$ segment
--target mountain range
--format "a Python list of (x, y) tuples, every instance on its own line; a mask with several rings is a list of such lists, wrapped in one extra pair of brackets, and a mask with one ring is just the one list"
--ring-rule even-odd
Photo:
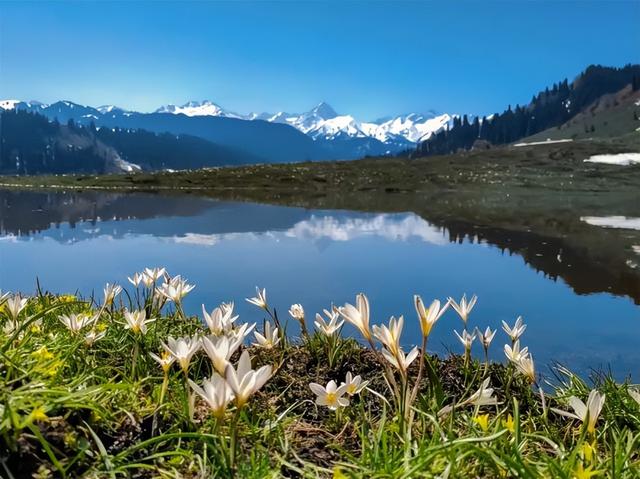
[(71, 120), (82, 125), (94, 124), (99, 127), (139, 128), (158, 133), (171, 133), (197, 136), (224, 146), (244, 151), (267, 162), (284, 162), (310, 160), (354, 159), (369, 155), (387, 155), (415, 149), (418, 144), (444, 128), (452, 121), (453, 116), (430, 111), (425, 114), (414, 113), (381, 119), (370, 122), (360, 122), (350, 115), (340, 115), (324, 101), (305, 113), (252, 113), (244, 115), (227, 110), (210, 101), (190, 101), (180, 106), (165, 105), (150, 113), (130, 111), (113, 105), (105, 105), (96, 107), (80, 105), (69, 101), (60, 101), (50, 104), (33, 101), (5, 100), (0, 102), (0, 108), (23, 110), (40, 114), (63, 123)]

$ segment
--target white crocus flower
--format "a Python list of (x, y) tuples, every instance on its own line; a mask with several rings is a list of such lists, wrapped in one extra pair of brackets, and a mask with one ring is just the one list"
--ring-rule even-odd
[(316, 313), (316, 319), (314, 322), (315, 327), (325, 335), (327, 336), (331, 336), (337, 332), (344, 324), (344, 320), (339, 320), (339, 313), (335, 310), (330, 312), (324, 308), (324, 312), (328, 319), (327, 323), (320, 314)]
[(268, 310), (268, 305), (267, 301), (266, 288), (260, 289), (256, 286), (256, 296), (251, 298), (246, 298), (246, 301), (256, 306), (265, 310)]
[(94, 329), (92, 329), (92, 330), (85, 334), (85, 343), (87, 346), (91, 346), (97, 341), (101, 339), (106, 335), (106, 331), (99, 332)]
[(512, 343), (514, 343), (519, 339), (526, 329), (527, 325), (523, 323), (523, 318), (519, 315), (513, 327), (510, 327), (504, 320), (502, 323), (503, 329), (511, 339)]
[(118, 285), (112, 284), (107, 283), (105, 286), (103, 291), (104, 295), (104, 305), (106, 306), (112, 304), (115, 299), (122, 291), (122, 287)]
[(228, 405), (234, 396), (230, 387), (222, 377), (215, 373), (208, 379), (204, 379), (202, 388), (190, 379), (188, 381), (193, 390), (205, 401), (212, 411), (214, 416), (219, 419), (223, 419)]
[(494, 405), (498, 404), (498, 400), (493, 395), (494, 389), (490, 387), (490, 378), (486, 378), (481, 385), (480, 388), (465, 401), (464, 400), (463, 405), (473, 405), (478, 407), (483, 406), (490, 405)]
[(423, 301), (419, 295), (414, 295), (414, 304), (419, 320), (423, 337), (428, 337), (434, 325), (446, 311), (451, 303), (447, 303), (442, 308), (439, 300), (434, 300), (431, 304), (428, 309), (425, 309)]
[(125, 329), (129, 329), (135, 334), (141, 334), (145, 335), (147, 332), (147, 325), (155, 321), (155, 318), (151, 318), (147, 319), (146, 310), (132, 311), (124, 310), (124, 317), (126, 322)]
[(593, 433), (595, 432), (595, 427), (605, 401), (605, 394), (601, 394), (596, 390), (592, 390), (589, 395), (586, 404), (582, 400), (572, 395), (568, 400), (569, 406), (573, 409), (574, 413), (561, 410), (554, 408), (550, 408), (555, 412), (563, 416), (577, 419), (584, 423), (587, 423), (587, 428), (588, 432)]
[(362, 381), (361, 375), (353, 376), (351, 372), (347, 372), (345, 380), (340, 386), (346, 386), (345, 393), (350, 396), (360, 393), (369, 383), (369, 381)]
[(478, 298), (474, 294), (468, 302), (465, 294), (463, 296), (458, 304), (453, 298), (449, 297), (449, 302), (454, 309), (458, 314), (463, 321), (466, 327), (468, 321), (469, 315), (476, 303)]
[(14, 295), (5, 300), (4, 307), (13, 321), (16, 321), (21, 312), (23, 311), (27, 304), (28, 300), (27, 298), (22, 298), (19, 293)]
[(479, 328), (476, 328), (476, 335), (479, 340), (482, 344), (485, 351), (488, 351), (490, 345), (496, 334), (496, 330), (492, 330), (488, 326), (483, 333)]
[(159, 293), (168, 299), (176, 303), (180, 303), (183, 298), (191, 291), (195, 288), (195, 285), (191, 285), (179, 275), (162, 284), (158, 291)]
[(371, 341), (372, 338), (369, 326), (369, 302), (367, 297), (362, 292), (356, 296), (356, 307), (348, 303), (338, 309), (341, 316), (348, 322), (355, 326), (367, 340)]
[(84, 313), (74, 314), (76, 313), (72, 313), (68, 315), (61, 315), (58, 319), (66, 326), (69, 331), (73, 333), (77, 333), (84, 328), (92, 324), (97, 318), (97, 316), (90, 316)]
[(532, 355), (528, 354), (526, 355), (522, 355), (518, 360), (514, 362), (516, 369), (523, 375), (528, 378), (531, 383), (536, 383), (536, 378), (535, 367)]
[(255, 330), (254, 335), (257, 341), (255, 345), (263, 348), (270, 349), (276, 346), (280, 341), (278, 334), (278, 328), (273, 328), (270, 322), (266, 321), (264, 327), (264, 335), (259, 333)]
[(304, 321), (305, 317), (305, 314), (304, 309), (301, 304), (292, 304), (290, 308), (289, 313), (293, 319), (295, 319), (299, 321)]
[(176, 361), (176, 357), (169, 352), (170, 351), (164, 350), (159, 356), (153, 353), (149, 353), (150, 357), (160, 365), (162, 369), (165, 374), (168, 372), (172, 364)]
[(231, 338), (240, 338), (240, 340), (244, 340), (254, 329), (257, 323), (252, 323), (250, 326), (247, 322), (243, 324), (225, 334)]
[(166, 273), (166, 269), (164, 268), (145, 268), (142, 274), (148, 279), (146, 280), (151, 280), (151, 282), (157, 282), (160, 278), (164, 277)]
[(338, 387), (335, 381), (331, 380), (325, 387), (317, 383), (310, 383), (309, 386), (312, 391), (316, 394), (316, 405), (325, 406), (332, 410), (334, 410), (340, 407), (345, 407), (349, 405), (349, 399), (344, 396), (348, 386), (344, 384)]
[(528, 347), (523, 347), (525, 348), (520, 349), (520, 341), (516, 340), (513, 344), (513, 348), (508, 344), (504, 346), (504, 350), (505, 354), (509, 361), (516, 363), (522, 358), (528, 356)]
[(249, 397), (262, 387), (272, 375), (272, 367), (268, 365), (263, 366), (257, 370), (251, 369), (251, 358), (246, 350), (241, 354), (236, 370), (230, 365), (226, 366), (225, 377), (227, 382), (235, 394), (236, 407), (240, 408), (248, 401)]
[(205, 323), (210, 331), (212, 335), (221, 335), (231, 330), (233, 323), (239, 316), (232, 316), (233, 312), (233, 309), (219, 307), (215, 308), (209, 315), (203, 303), (202, 310)]
[(191, 360), (193, 356), (200, 348), (201, 344), (200, 339), (196, 336), (191, 337), (184, 337), (176, 339), (169, 337), (166, 344), (162, 343), (164, 348), (177, 360), (184, 373), (186, 374)]
[(211, 361), (214, 368), (219, 374), (224, 375), (226, 367), (229, 363), (229, 361), (234, 352), (238, 349), (242, 342), (242, 338), (231, 338), (227, 336), (211, 336), (202, 338), (202, 345), (203, 349)]
[(139, 286), (143, 279), (143, 274), (137, 272), (131, 277), (127, 278), (130, 283), (135, 287), (137, 288)]
[(404, 322), (403, 315), (396, 319), (396, 318), (392, 316), (389, 322), (389, 326), (383, 325), (379, 326), (375, 325), (372, 327), (374, 337), (375, 337), (383, 344), (386, 349), (394, 355), (397, 355), (400, 349), (400, 340)]
[(465, 352), (470, 352), (474, 341), (476, 338), (476, 333), (470, 334), (468, 331), (464, 330), (461, 336), (455, 329), (454, 332), (464, 347), (465, 348)]
[(386, 349), (382, 348), (382, 354), (387, 361), (393, 365), (397, 369), (401, 372), (405, 373), (412, 362), (418, 357), (419, 351), (417, 347), (414, 347), (406, 356), (404, 352), (400, 347), (396, 354), (392, 353)]

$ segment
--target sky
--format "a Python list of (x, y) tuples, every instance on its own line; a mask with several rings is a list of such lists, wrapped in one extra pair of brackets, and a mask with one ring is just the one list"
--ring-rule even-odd
[(269, 111), (302, 112), (324, 100), (340, 113), (350, 113), (363, 121), (408, 112), (436, 111), (454, 113), (489, 114), (504, 109), (508, 104), (527, 103), (535, 92), (564, 78), (573, 78), (590, 63), (617, 66), (640, 61), (640, 1), (511, 1), (389, 2), (385, 1), (175, 2), (0, 2), (0, 99), (40, 100), (48, 103), (63, 99), (94, 106), (110, 104), (140, 111), (151, 111), (165, 104), (207, 99), (238, 113)]

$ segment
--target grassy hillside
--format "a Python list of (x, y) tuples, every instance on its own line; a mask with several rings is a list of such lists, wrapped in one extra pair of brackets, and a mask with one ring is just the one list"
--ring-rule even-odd
[(612, 138), (623, 134), (636, 133), (640, 136), (640, 119), (640, 91), (633, 92), (629, 85), (622, 90), (614, 94), (605, 95), (594, 102), (567, 122), (557, 127), (550, 128), (539, 133), (518, 141), (522, 142), (543, 141), (549, 139), (554, 140), (568, 138), (576, 139), (597, 138)]

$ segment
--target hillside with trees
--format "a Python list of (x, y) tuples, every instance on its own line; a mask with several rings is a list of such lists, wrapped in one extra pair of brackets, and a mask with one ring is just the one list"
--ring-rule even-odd
[(534, 95), (529, 104), (524, 106), (516, 105), (514, 109), (510, 104), (504, 112), (481, 118), (475, 117), (471, 122), (467, 115), (455, 118), (451, 127), (433, 136), (418, 147), (416, 154), (422, 156), (452, 153), (461, 150), (471, 149), (478, 140), (494, 145), (504, 145), (536, 134), (545, 130), (565, 124), (604, 95), (616, 93), (629, 85), (632, 92), (640, 90), (640, 65), (628, 65), (622, 68), (616, 68), (591, 65), (571, 83), (566, 79)]
[(75, 173), (96, 174), (124, 171), (198, 168), (264, 162), (260, 157), (238, 150), (219, 145), (197, 137), (164, 133), (155, 133), (139, 129), (97, 128), (93, 123), (83, 126), (69, 119), (65, 125), (55, 120), (51, 121), (42, 115), (21, 110), (5, 110), (0, 113), (0, 174), (18, 174), (22, 175)]

